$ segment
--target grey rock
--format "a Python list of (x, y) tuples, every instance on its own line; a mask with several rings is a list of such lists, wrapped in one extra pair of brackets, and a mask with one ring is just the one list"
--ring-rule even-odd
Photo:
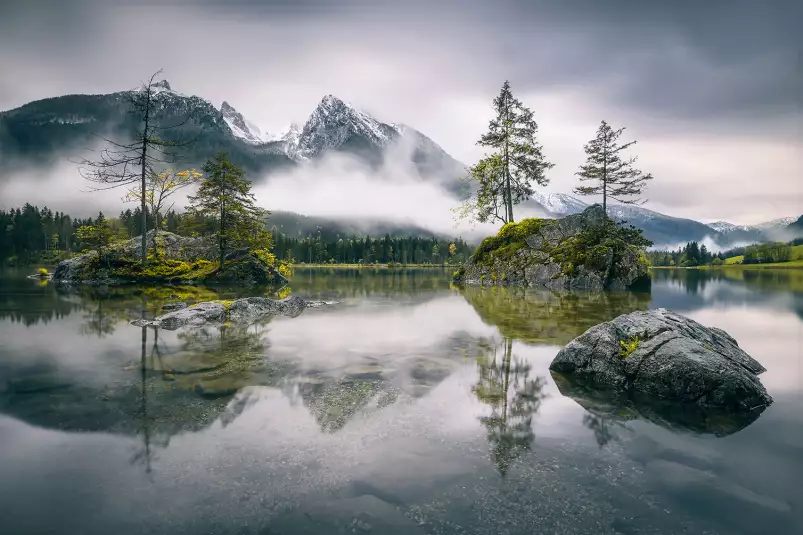
[(189, 306), (185, 303), (181, 302), (176, 302), (178, 303), (168, 303), (163, 305), (162, 308), (163, 311), (171, 311), (183, 309), (188, 307)]
[(525, 246), (509, 257), (494, 257), (490, 263), (487, 259), (480, 263), (468, 262), (465, 266), (464, 283), (476, 285), (515, 285), (529, 287), (543, 287), (555, 290), (561, 289), (598, 291), (603, 290), (625, 290), (649, 285), (650, 279), (647, 267), (640, 259), (638, 248), (632, 247), (614, 256), (614, 249), (608, 248), (604, 259), (592, 268), (584, 266), (573, 266), (573, 270), (566, 270), (551, 254), (558, 245), (584, 230), (603, 223), (605, 216), (601, 205), (592, 205), (580, 213), (550, 221), (535, 234), (528, 236), (524, 239)]
[[(584, 384), (623, 391), (651, 399), (693, 403), (736, 411), (750, 411), (772, 404), (772, 399), (756, 375), (765, 371), (765, 368), (740, 348), (734, 339), (719, 329), (712, 329), (665, 309), (629, 313), (593, 327), (572, 341), (558, 353), (550, 365), (550, 370)], [(625, 358), (621, 353), (621, 341), (633, 341), (637, 337), (639, 341), (637, 348)]]
[(250, 324), (266, 316), (281, 315), (296, 317), (306, 308), (306, 303), (303, 298), (296, 296), (290, 296), (281, 300), (276, 300), (260, 297), (251, 297), (234, 300), (228, 307), (223, 302), (201, 302), (191, 306), (186, 306), (157, 317), (153, 320), (134, 320), (129, 323), (135, 326), (150, 326), (173, 330), (183, 327), (196, 327), (219, 324), (229, 321), (242, 324)]
[(300, 315), (306, 307), (306, 302), (301, 297), (295, 296), (290, 296), (280, 300), (276, 300), (260, 297), (252, 297), (240, 299), (233, 301), (229, 309), (229, 320), (242, 323), (251, 323), (262, 317), (270, 315), (283, 315), (293, 317)]

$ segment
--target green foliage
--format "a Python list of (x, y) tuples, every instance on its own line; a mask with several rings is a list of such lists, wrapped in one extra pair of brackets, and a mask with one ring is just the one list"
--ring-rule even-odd
[(257, 249), (251, 252), (256, 255), (266, 266), (274, 268), (283, 276), (288, 279), (291, 278), (293, 270), (293, 265), (291, 261), (277, 259), (276, 255), (267, 249)]
[(46, 277), (49, 273), (47, 269), (42, 267), (37, 270), (37, 274), (41, 277)]
[(776, 242), (776, 243), (757, 245), (747, 247), (744, 254), (743, 264), (752, 264), (788, 262), (792, 259), (792, 247), (785, 243)]
[(640, 343), (638, 336), (629, 339), (624, 341), (620, 341), (620, 348), (619, 352), (621, 357), (625, 359), (628, 357), (639, 347)]
[(461, 264), (457, 270), (453, 272), (453, 276), (452, 277), (453, 281), (458, 282), (463, 280), (465, 276), (465, 269)]
[(192, 261), (185, 261), (174, 259), (157, 259), (149, 255), (147, 265), (143, 268), (140, 263), (129, 263), (112, 269), (111, 274), (112, 278), (119, 278), (128, 280), (153, 281), (189, 280), (206, 278), (218, 271), (218, 266), (209, 260), (199, 259)]
[(542, 148), (536, 138), (538, 128), (533, 112), (512, 95), (509, 82), (505, 81), (498, 96), (493, 101), (495, 117), (489, 122), (488, 132), (481, 137), (477, 144), (490, 148), (494, 151), (468, 170), (468, 176), (464, 178), (469, 196), (462, 206), (455, 209), (458, 218), (476, 219), (481, 222), (497, 220), (507, 223), (513, 222), (513, 206), (531, 197), (534, 192), (533, 186), (537, 184), (543, 186), (549, 184), (544, 172), (555, 165), (545, 160)]
[(510, 258), (520, 249), (526, 245), (525, 241), (527, 237), (538, 233), (547, 226), (555, 224), (553, 220), (530, 218), (517, 223), (506, 223), (496, 235), (484, 239), (475, 251), (471, 258), (473, 263), (490, 265), (493, 258)]
[(230, 161), (226, 153), (221, 152), (207, 162), (202, 169), (206, 175), (201, 181), (197, 194), (190, 198), (190, 212), (196, 216), (211, 218), (215, 220), (221, 270), (225, 267), (225, 255), (233, 249), (245, 247), (252, 249), (259, 248), (271, 248), (270, 235), (265, 227), (264, 218), (270, 213), (256, 206), (254, 196), (251, 192), (251, 184), (244, 177), (244, 171)]

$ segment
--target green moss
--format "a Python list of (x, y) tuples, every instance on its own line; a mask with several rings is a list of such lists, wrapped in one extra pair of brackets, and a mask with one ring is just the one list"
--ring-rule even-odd
[(625, 341), (620, 341), (620, 355), (624, 360), (629, 356), (639, 347), (640, 343), (638, 336)]
[(452, 278), (452, 280), (457, 282), (458, 281), (462, 281), (465, 277), (465, 269), (462, 265), (453, 273)]
[(515, 223), (505, 224), (496, 235), (486, 238), (479, 246), (471, 257), (472, 262), (479, 265), (492, 265), (495, 259), (510, 259), (521, 249), (526, 246), (526, 238), (539, 232), (546, 227), (555, 224), (553, 220), (531, 218)]

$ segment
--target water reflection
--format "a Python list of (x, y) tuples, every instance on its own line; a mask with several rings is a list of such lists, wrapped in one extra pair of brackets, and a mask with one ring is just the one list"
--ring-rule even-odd
[(533, 289), (461, 287), (460, 292), (484, 321), (497, 327), (503, 336), (528, 343), (540, 343), (564, 345), (596, 324), (612, 319), (620, 315), (638, 310), (646, 310), (650, 303), (650, 294), (626, 292), (607, 293), (555, 292)]
[(514, 461), (530, 450), (535, 438), (532, 425), (533, 416), (537, 413), (546, 395), (543, 391), (547, 380), (542, 376), (530, 377), (532, 369), (530, 365), (512, 353), (512, 340), (506, 337), (501, 344), (481, 340), (481, 346), (486, 352), (477, 359), (478, 380), (472, 391), (477, 399), (490, 407), (492, 414), (478, 418), (486, 430), (492, 458), (500, 474), (504, 477)]
[(646, 398), (641, 398), (574, 382), (553, 371), (552, 376), (561, 394), (572, 399), (588, 412), (583, 417), (583, 425), (592, 431), (598, 444), (603, 446), (615, 438), (614, 428), (617, 424), (638, 419), (645, 420), (674, 431), (722, 437), (736, 433), (753, 423), (767, 408), (762, 407), (746, 413), (736, 413), (711, 407), (704, 407), (693, 403), (681, 404)]

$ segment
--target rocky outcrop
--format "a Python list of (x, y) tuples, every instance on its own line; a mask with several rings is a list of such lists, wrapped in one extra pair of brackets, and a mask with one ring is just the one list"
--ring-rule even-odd
[(153, 320), (133, 320), (131, 324), (137, 326), (150, 326), (173, 330), (183, 327), (196, 327), (219, 324), (227, 322), (249, 325), (266, 316), (281, 315), (295, 317), (301, 314), (308, 304), (303, 298), (296, 296), (290, 296), (281, 300), (277, 300), (261, 297), (251, 297), (228, 301), (217, 301), (201, 302), (191, 306), (186, 306), (157, 317)]
[(287, 280), (274, 266), (268, 265), (255, 253), (247, 250), (235, 251), (226, 256), (226, 269), (218, 269), (218, 252), (211, 238), (186, 237), (162, 231), (155, 235), (153, 230), (147, 234), (147, 242), (151, 248), (155, 238), (158, 243), (158, 261), (145, 268), (139, 266), (141, 239), (137, 237), (109, 247), (99, 260), (97, 252), (91, 252), (60, 262), (52, 277), (53, 282), (92, 284), (115, 284), (131, 282), (163, 283), (196, 283), (200, 282), (262, 284), (287, 284)]
[(612, 389), (642, 399), (680, 403), (689, 403), (737, 412), (747, 412), (763, 408), (772, 403), (772, 399), (756, 375), (766, 371), (760, 364), (741, 349), (733, 338), (720, 329), (710, 328), (665, 309), (629, 313), (593, 327), (571, 342), (557, 354), (550, 366), (550, 370), (574, 382), (595, 388)]
[(601, 206), (593, 205), (581, 213), (555, 220), (541, 219), (527, 219), (515, 224), (505, 225), (497, 235), (484, 240), (467, 264), (455, 274), (456, 278), (469, 284), (488, 285), (513, 285), (543, 287), (551, 289), (617, 290), (649, 288), (650, 280), (647, 261), (643, 251), (644, 239), (636, 233), (617, 225), (605, 216)]

